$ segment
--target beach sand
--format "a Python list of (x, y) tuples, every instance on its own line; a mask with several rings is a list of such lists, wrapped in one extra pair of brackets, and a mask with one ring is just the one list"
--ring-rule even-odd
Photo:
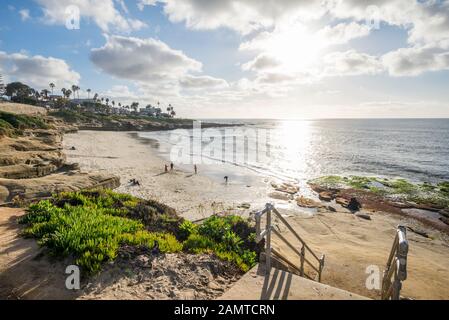
[[(429, 233), (430, 239), (409, 232), (410, 251), (408, 266), (408, 279), (404, 282), (402, 294), (407, 297), (417, 299), (449, 299), (449, 244), (447, 236), (408, 218), (380, 212), (364, 212), (371, 216), (371, 220), (365, 220), (343, 211), (334, 213), (325, 211), (313, 215), (297, 207), (293, 211), (293, 204), (279, 201), (282, 213), (318, 255), (325, 253), (326, 261), (323, 276), (323, 282), (336, 287), (374, 298), (379, 298), (379, 290), (368, 290), (365, 285), (368, 275), (366, 271), (369, 266), (375, 266), (382, 272), (388, 257), (398, 224), (405, 224)], [(223, 211), (246, 214), (253, 210), (260, 210), (269, 199), (267, 195), (270, 191), (269, 180), (261, 177), (259, 182), (251, 186), (219, 183), (200, 174), (178, 170), (164, 174), (164, 164), (168, 162), (160, 158), (152, 148), (130, 133), (112, 132), (81, 131), (75, 134), (69, 134), (64, 137), (64, 145), (69, 161), (80, 163), (81, 169), (87, 171), (100, 171), (105, 170), (121, 177), (122, 185), (117, 191), (129, 193), (139, 197), (155, 199), (173, 207), (185, 218), (196, 220), (204, 218), (214, 213)], [(294, 257), (285, 246), (275, 239), (278, 248), (287, 256)], [(138, 179), (141, 186), (131, 186), (126, 182), (133, 178)], [(237, 208), (240, 204), (248, 202), (252, 206), (246, 210)], [(279, 226), (286, 236), (291, 237), (283, 226)], [(76, 150), (69, 150), (73, 145)]]
[[(266, 184), (261, 180), (250, 186), (230, 181), (229, 184), (221, 183), (199, 174), (195, 175), (193, 165), (190, 172), (183, 171), (175, 167), (173, 171), (164, 172), (164, 165), (170, 163), (157, 156), (155, 151), (148, 145), (144, 139), (137, 139), (134, 134), (125, 132), (81, 131), (75, 134), (68, 134), (64, 136), (64, 151), (67, 155), (68, 161), (79, 163), (82, 170), (89, 172), (107, 172), (119, 176), (122, 184), (116, 191), (127, 193), (143, 198), (150, 198), (166, 204), (176, 209), (179, 215), (192, 220), (196, 220), (204, 218), (215, 212), (229, 211), (229, 208), (236, 213), (245, 213), (253, 209), (260, 209), (269, 200), (266, 196)], [(242, 204), (248, 202), (253, 204), (250, 210), (237, 208)], [(138, 179), (140, 186), (130, 185), (129, 179)], [(198, 165), (199, 173), (202, 165)], [(73, 145), (76, 150), (70, 150)]]

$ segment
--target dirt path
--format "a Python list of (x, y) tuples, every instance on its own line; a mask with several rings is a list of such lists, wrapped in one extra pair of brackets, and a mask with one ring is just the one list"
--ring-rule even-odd
[(41, 250), (35, 240), (20, 237), (20, 226), (17, 222), (18, 217), (24, 214), (23, 209), (0, 208), (0, 299), (73, 299), (76, 295), (65, 288), (65, 276), (64, 272), (65, 268), (64, 263), (50, 260), (41, 254)]

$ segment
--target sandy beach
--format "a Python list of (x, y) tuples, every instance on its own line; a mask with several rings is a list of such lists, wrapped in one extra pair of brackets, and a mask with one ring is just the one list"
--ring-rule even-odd
[[(302, 209), (286, 201), (279, 201), (282, 214), (286, 216), (294, 227), (316, 252), (326, 254), (326, 263), (322, 282), (372, 298), (379, 298), (379, 291), (367, 289), (365, 283), (368, 275), (366, 271), (368, 266), (377, 266), (381, 272), (387, 259), (395, 233), (395, 227), (399, 224), (405, 224), (427, 232), (431, 238), (425, 238), (419, 235), (409, 232), (408, 237), (410, 244), (408, 279), (405, 281), (402, 293), (405, 297), (416, 299), (448, 299), (449, 273), (449, 242), (447, 236), (437, 231), (424, 226), (411, 219), (380, 212), (363, 212), (371, 216), (371, 220), (364, 220), (342, 210), (335, 212), (322, 211), (313, 215)], [(75, 134), (64, 135), (64, 148), (70, 162), (78, 162), (83, 171), (105, 171), (119, 176), (122, 184), (116, 191), (128, 193), (144, 198), (153, 198), (173, 207), (185, 218), (196, 220), (204, 218), (214, 213), (223, 211), (244, 214), (261, 209), (268, 200), (270, 180), (261, 177), (259, 182), (250, 186), (231, 183), (227, 185), (193, 172), (188, 172), (176, 169), (172, 172), (164, 173), (164, 162), (151, 147), (135, 137), (132, 133), (116, 132), (81, 131)], [(132, 178), (138, 179), (141, 186), (131, 186), (128, 182)], [(279, 244), (280, 251), (289, 256), (288, 249)], [(244, 203), (250, 203), (250, 209), (238, 208)], [(287, 237), (291, 236), (281, 226), (281, 230)]]
[[(78, 162), (84, 172), (106, 172), (114, 174), (120, 177), (121, 185), (116, 191), (128, 193), (138, 197), (155, 199), (176, 209), (181, 216), (193, 220), (203, 219), (213, 213), (231, 209), (233, 211), (243, 213), (249, 210), (237, 207), (244, 203), (252, 203), (250, 210), (261, 208), (267, 202), (266, 191), (266, 185), (261, 178), (259, 183), (253, 185), (239, 184), (231, 181), (227, 184), (215, 181), (199, 174), (195, 175), (192, 168), (191, 172), (184, 171), (177, 168), (167, 173), (164, 172), (164, 165), (169, 163), (156, 155), (149, 145), (145, 144), (145, 140), (137, 139), (133, 133), (118, 132), (81, 131), (75, 134), (68, 134), (64, 136), (64, 151), (67, 155), (69, 162)], [(129, 179), (138, 179), (140, 186), (130, 185)], [(70, 150), (73, 145), (76, 150)]]

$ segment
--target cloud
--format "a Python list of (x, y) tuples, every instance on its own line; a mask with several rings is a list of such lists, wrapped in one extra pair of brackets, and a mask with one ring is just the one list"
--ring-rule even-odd
[(279, 61), (274, 57), (271, 56), (267, 54), (261, 54), (257, 56), (252, 60), (242, 65), (242, 69), (245, 70), (263, 70), (272, 69), (277, 67), (281, 65), (280, 61)]
[(174, 79), (184, 75), (190, 71), (200, 71), (202, 67), (201, 63), (188, 57), (181, 51), (172, 49), (162, 41), (151, 38), (143, 39), (133, 37), (113, 36), (106, 36), (106, 44), (100, 48), (92, 49), (90, 58), (93, 63), (104, 72), (119, 78), (133, 80), (141, 82), (147, 82)]
[(229, 86), (227, 82), (223, 79), (216, 78), (208, 76), (198, 76), (186, 75), (185, 77), (180, 80), (180, 83), (183, 88), (190, 89), (194, 89), (215, 88), (225, 88)]
[(0, 65), (4, 71), (12, 81), (20, 81), (33, 87), (38, 88), (42, 88), (47, 87), (50, 82), (55, 83), (58, 87), (69, 86), (79, 83), (80, 78), (80, 74), (72, 70), (68, 64), (63, 60), (51, 57), (44, 57), (39, 55), (33, 56), (29, 56), (23, 53), (17, 53), (9, 54), (0, 51)]
[(441, 1), (389, 0), (372, 0), (368, 1), (352, 0), (345, 0), (343, 1), (335, 0), (330, 1), (329, 10), (336, 17), (345, 19), (350, 18), (360, 21), (374, 20), (383, 21), (389, 24), (401, 27), (408, 30), (409, 38), (409, 43), (418, 43), (427, 44), (440, 41), (449, 38), (449, 2), (445, 0)]
[(139, 0), (137, 4), (137, 6), (141, 11), (145, 9), (143, 8), (146, 6), (153, 6), (157, 4), (158, 0)]
[(369, 74), (377, 74), (383, 72), (384, 68), (381, 61), (377, 57), (355, 51), (356, 50), (350, 50), (343, 52), (334, 52), (327, 55), (323, 58), (324, 66), (323, 76), (349, 76)]
[(343, 44), (353, 39), (363, 37), (369, 35), (370, 31), (370, 27), (364, 24), (359, 24), (355, 22), (349, 23), (341, 23), (334, 26), (327, 26), (317, 32), (317, 36), (321, 37), (327, 41), (328, 45), (335, 44)]
[(19, 11), (20, 16), (22, 21), (26, 21), (26, 20), (30, 19), (30, 11), (27, 9), (23, 9)]
[(415, 47), (411, 48), (402, 48), (392, 52), (385, 54), (382, 58), (383, 63), (391, 76), (417, 76), (428, 71), (449, 70), (449, 52), (442, 51), (441, 49), (430, 47)]
[(125, 18), (115, 7), (113, 0), (34, 0), (41, 5), (44, 13), (44, 17), (43, 20), (47, 23), (65, 25), (68, 18), (66, 11), (69, 6), (75, 6), (79, 9), (81, 17), (93, 20), (102, 30), (107, 32), (113, 30), (121, 32), (129, 32), (135, 30), (139, 30), (147, 25), (143, 22), (135, 19)]
[(140, 0), (138, 6), (141, 10), (146, 5), (154, 5), (158, 2), (163, 4), (165, 13), (172, 22), (184, 22), (188, 28), (199, 30), (208, 30), (223, 27), (238, 31), (244, 34), (274, 26), (277, 21), (287, 19), (292, 17), (304, 19), (321, 16), (325, 11), (325, 7), (321, 6), (319, 2), (311, 1), (279, 0), (268, 0), (264, 1), (256, 0), (247, 0), (243, 1), (229, 0), (163, 0), (159, 1), (151, 0)]

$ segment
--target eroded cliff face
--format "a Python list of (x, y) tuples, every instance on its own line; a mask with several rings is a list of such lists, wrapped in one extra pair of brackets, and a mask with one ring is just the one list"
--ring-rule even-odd
[(54, 193), (66, 191), (74, 191), (82, 189), (107, 188), (117, 188), (120, 184), (119, 178), (111, 175), (82, 173), (76, 164), (66, 164), (66, 157), (62, 149), (62, 141), (64, 133), (76, 130), (76, 128), (52, 117), (45, 117), (45, 121), (49, 124), (49, 129), (25, 129), (21, 135), (13, 136), (0, 135), (0, 204), (11, 204), (49, 197)]

